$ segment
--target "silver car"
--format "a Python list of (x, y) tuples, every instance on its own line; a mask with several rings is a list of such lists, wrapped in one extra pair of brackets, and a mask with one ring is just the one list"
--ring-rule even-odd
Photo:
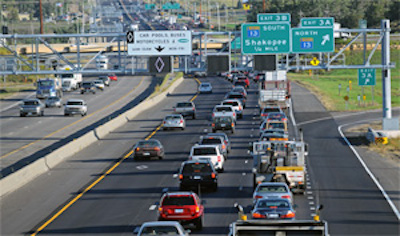
[(50, 96), (52, 97), (48, 97), (45, 101), (45, 106), (48, 107), (56, 107), (60, 108), (62, 106), (62, 102), (61, 98), (60, 98), (56, 96)]
[(179, 128), (183, 130), (187, 127), (186, 126), (185, 120), (183, 116), (179, 114), (172, 114), (166, 116), (163, 121), (163, 130), (171, 129), (175, 128)]
[(67, 116), (71, 115), (80, 114), (81, 116), (85, 116), (87, 113), (87, 105), (85, 101), (81, 99), (69, 99), (66, 103), (64, 109), (64, 115)]
[(137, 233), (137, 236), (141, 236), (160, 235), (183, 236), (189, 236), (190, 230), (185, 230), (179, 222), (175, 221), (156, 221), (152, 222), (144, 222), (140, 228), (135, 230), (134, 233)]
[(25, 117), (27, 115), (32, 115), (43, 116), (44, 114), (44, 104), (38, 99), (25, 99), (27, 100), (23, 100), (20, 105), (20, 115), (21, 117)]
[(293, 201), (293, 197), (292, 193), (290, 189), (286, 183), (278, 182), (266, 182), (258, 184), (253, 194), (253, 201), (254, 205), (259, 199), (286, 199), (290, 201), (291, 202)]
[(201, 93), (212, 93), (212, 87), (211, 83), (201, 83), (198, 88), (198, 92)]
[(102, 80), (104, 82), (105, 86), (109, 86), (110, 84), (110, 78), (107, 76), (99, 76), (99, 80)]

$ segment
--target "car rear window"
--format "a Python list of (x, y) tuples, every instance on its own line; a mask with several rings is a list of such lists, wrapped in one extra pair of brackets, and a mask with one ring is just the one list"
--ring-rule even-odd
[(25, 101), (24, 104), (25, 105), (31, 106), (36, 105), (39, 103), (36, 101)]
[(237, 98), (242, 99), (243, 97), (243, 95), (239, 94), (231, 94), (231, 96), (230, 94), (228, 98), (232, 98), (236, 99)]
[(71, 101), (67, 102), (67, 105), (82, 105), (82, 102), (78, 101)]
[(211, 147), (209, 148), (194, 148), (193, 155), (216, 155), (217, 153), (215, 148)]
[(176, 206), (191, 205), (195, 205), (195, 204), (194, 200), (192, 196), (167, 196), (169, 197), (165, 197), (162, 204), (164, 206), (169, 206), (171, 205)]
[(220, 123), (230, 122), (228, 123), (232, 122), (232, 121), (231, 117), (216, 117), (215, 120), (215, 122), (222, 122)]
[(192, 107), (192, 104), (190, 103), (179, 103), (178, 102), (177, 107)]
[(280, 109), (278, 108), (264, 108), (263, 111), (263, 113), (280, 112)]
[(216, 111), (220, 112), (225, 111), (232, 111), (232, 108), (230, 107), (216, 107)]
[(289, 203), (286, 201), (282, 201), (278, 200), (274, 201), (268, 200), (262, 200), (258, 202), (257, 207), (260, 208), (269, 208), (273, 207), (280, 208), (287, 208), (289, 207)]
[(151, 147), (158, 146), (158, 143), (154, 141), (148, 141), (146, 142), (139, 142), (137, 145), (137, 146), (142, 147)]
[(286, 186), (259, 186), (259, 187), (257, 191), (257, 192), (264, 193), (283, 193), (288, 192), (286, 188), (284, 187)]
[(283, 129), (285, 128), (283, 123), (278, 123), (274, 122), (272, 123), (268, 123), (268, 127), (265, 128), (269, 129)]
[(150, 226), (144, 228), (141, 233), (143, 235), (178, 235), (179, 233), (175, 226)]
[(197, 173), (207, 173), (212, 172), (212, 168), (211, 168), (210, 164), (204, 163), (191, 163), (189, 164), (185, 164), (182, 171), (184, 174)]
[(203, 139), (201, 143), (202, 144), (221, 144), (221, 139), (211, 138), (206, 138), (208, 139)]
[(180, 119), (180, 116), (168, 116), (164, 119), (169, 120), (173, 120)]
[(236, 102), (223, 102), (223, 105), (229, 105), (234, 106), (238, 106), (238, 103)]

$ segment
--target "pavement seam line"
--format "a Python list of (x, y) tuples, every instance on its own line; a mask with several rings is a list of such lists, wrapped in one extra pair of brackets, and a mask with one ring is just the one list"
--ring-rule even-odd
[(115, 104), (125, 98), (135, 90), (141, 85), (144, 79), (144, 77), (143, 77), (138, 85), (136, 86), (130, 91), (125, 95), (112, 103), (98, 110), (93, 113), (82, 118), (70, 124), (47, 135), (40, 139), (34, 141), (21, 147), (1, 156), (0, 159), (2, 159), (6, 157), (24, 149), (40, 141), (46, 140), (48, 138), (59, 132), (76, 124), (87, 119), (92, 116), (105, 109)]
[[(71, 200), (58, 211), (48, 220), (44, 223), (37, 229), (36, 229), (34, 233), (30, 234), (30, 236), (35, 236), (39, 233), (50, 224), (64, 212), (87, 192), (93, 188), (95, 186), (108, 175), (116, 168), (126, 159), (133, 154), (133, 150), (132, 150), (122, 158), (104, 173), (87, 187), (84, 190)], [(162, 127), (162, 123), (150, 134), (145, 138), (146, 141), (156, 134), (158, 130)], [(197, 92), (196, 95), (190, 100), (192, 101), (198, 96)], [(199, 80), (195, 78), (199, 84), (201, 84)]]
[[(376, 178), (365, 163), (361, 157), (345, 136), (342, 131), (342, 127), (344, 126), (353, 125), (351, 124), (346, 124), (344, 125), (340, 125), (338, 128), (338, 130), (340, 134), (346, 143), (348, 145), (359, 161), (364, 168), (367, 173), (371, 178), (375, 184), (381, 192), (384, 197), (392, 209), (396, 216), (399, 221), (400, 219), (400, 215), (399, 211), (394, 204), (384, 189)], [(358, 123), (360, 122), (355, 122)]]

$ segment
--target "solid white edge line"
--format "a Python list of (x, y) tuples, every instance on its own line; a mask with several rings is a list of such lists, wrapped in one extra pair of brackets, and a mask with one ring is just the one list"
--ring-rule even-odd
[(290, 106), (289, 108), (290, 118), (295, 129), (294, 128), (296, 139), (298, 136), (298, 131), (296, 122), (294, 116), (293, 110), (293, 106), (292, 99), (290, 99)]
[(339, 133), (356, 156), (364, 168), (367, 173), (371, 178), (375, 184), (379, 189), (383, 195), (386, 200), (389, 204), (396, 216), (399, 221), (400, 219), (400, 214), (398, 210), (386, 192), (380, 184), (376, 178), (373, 174), (369, 169), (361, 157), (355, 149), (344, 135), (341, 129), (342, 129), (343, 126), (347, 126), (345, 125), (340, 125), (338, 128)]

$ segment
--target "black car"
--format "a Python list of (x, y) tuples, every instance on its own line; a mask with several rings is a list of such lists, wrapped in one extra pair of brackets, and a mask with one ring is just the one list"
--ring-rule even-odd
[(201, 188), (210, 188), (214, 191), (217, 191), (218, 185), (218, 174), (213, 165), (209, 160), (191, 160), (183, 162), (179, 171), (180, 189), (181, 190), (193, 189), (196, 190), (200, 187)]
[(212, 128), (212, 132), (214, 133), (218, 130), (231, 130), (231, 134), (235, 132), (235, 122), (231, 116), (218, 116), (213, 118)]
[(295, 212), (290, 201), (287, 199), (261, 199), (256, 202), (256, 203), (252, 212), (252, 218), (255, 219), (281, 220), (294, 220), (295, 218)]
[(82, 85), (81, 90), (81, 94), (84, 94), (86, 92), (92, 92), (94, 95), (96, 92), (96, 87), (93, 81), (86, 81), (88, 82), (83, 82)]

